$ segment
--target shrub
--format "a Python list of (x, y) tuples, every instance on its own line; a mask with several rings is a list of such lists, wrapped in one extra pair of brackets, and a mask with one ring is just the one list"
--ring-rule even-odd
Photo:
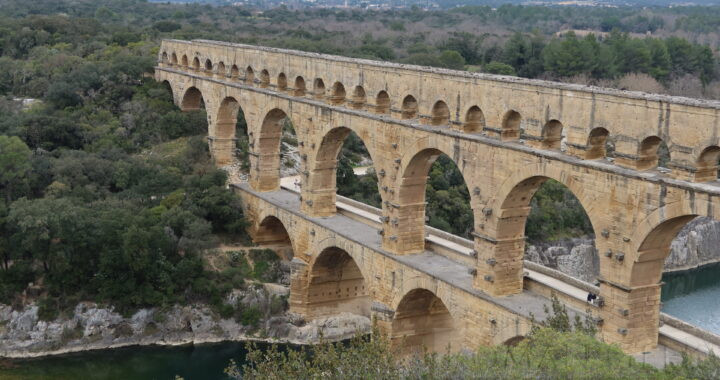
[(49, 298), (45, 297), (38, 300), (38, 318), (42, 321), (50, 321), (54, 320), (58, 317), (59, 313), (59, 305), (57, 300), (53, 298)]
[(262, 317), (262, 313), (256, 306), (252, 306), (243, 310), (240, 314), (240, 323), (246, 326), (250, 326), (254, 328), (257, 328)]

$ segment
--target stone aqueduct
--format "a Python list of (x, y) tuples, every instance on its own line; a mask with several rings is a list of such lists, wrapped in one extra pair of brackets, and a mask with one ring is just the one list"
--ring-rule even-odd
[[(255, 240), (290, 239), (294, 251), (291, 308), (310, 317), (343, 310), (373, 315), (392, 337), (438, 349), (452, 342), (456, 348), (500, 343), (528, 331), (530, 310), (538, 296), (523, 289), (524, 228), (533, 194), (545, 180), (554, 179), (568, 187), (582, 203), (594, 228), (600, 263), (600, 293), (605, 305), (598, 309), (602, 337), (629, 352), (640, 352), (658, 345), (661, 270), (672, 240), (681, 227), (696, 216), (716, 217), (720, 210), (720, 182), (716, 181), (720, 151), (720, 103), (381, 62), (203, 40), (190, 41), (164, 40), (161, 47), (155, 78), (169, 83), (177, 104), (185, 111), (206, 107), (211, 151), (216, 162), (222, 165), (233, 159), (236, 117), (242, 108), (248, 127), (251, 155), (249, 185), (238, 186)], [(474, 251), (468, 265), (425, 251), (425, 188), (429, 167), (440, 154), (450, 156), (460, 170), (470, 191), (474, 220)], [(382, 208), (381, 229), (345, 226), (336, 209), (336, 172), (339, 149), (351, 130), (363, 140), (378, 174)], [(289, 116), (297, 132), (303, 169), (300, 197), (279, 189), (281, 120)], [(668, 169), (658, 168), (658, 147), (664, 142), (670, 150)], [(605, 145), (610, 136), (615, 144), (610, 156)]]

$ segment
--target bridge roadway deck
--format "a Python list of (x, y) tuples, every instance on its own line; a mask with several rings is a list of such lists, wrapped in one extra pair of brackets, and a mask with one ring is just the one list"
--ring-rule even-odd
[[(256, 192), (246, 183), (232, 184), (232, 186), (251, 194), (275, 206), (279, 207), (334, 233), (405, 265), (505, 309), (515, 314), (527, 317), (533, 316), (540, 321), (544, 320), (546, 316), (543, 305), (549, 305), (549, 299), (526, 290), (518, 294), (502, 297), (493, 297), (472, 287), (473, 277), (470, 273), (471, 267), (462, 264), (440, 255), (427, 250), (423, 253), (408, 255), (395, 255), (382, 249), (381, 244), (381, 237), (376, 228), (338, 213), (334, 216), (323, 218), (308, 217), (300, 211), (300, 201), (297, 193), (284, 189), (271, 192)], [(569, 312), (572, 317), (576, 314), (585, 315), (580, 311), (568, 307)]]

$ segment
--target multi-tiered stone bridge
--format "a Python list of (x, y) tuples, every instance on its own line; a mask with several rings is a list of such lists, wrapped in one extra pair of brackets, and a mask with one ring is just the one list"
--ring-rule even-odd
[[(156, 79), (170, 84), (176, 103), (184, 110), (207, 108), (211, 152), (218, 165), (233, 161), (237, 115), (241, 109), (247, 122), (251, 164), (248, 183), (237, 184), (256, 243), (286, 241), (294, 251), (290, 308), (310, 318), (346, 311), (375, 317), (380, 327), (409, 347), (422, 344), (434, 349), (470, 347), (514, 341), (529, 331), (531, 314), (540, 316), (552, 290), (572, 309), (597, 316), (600, 337), (630, 352), (643, 352), (662, 344), (683, 346), (683, 339), (666, 332), (682, 326), (675, 322), (661, 327), (660, 279), (672, 238), (687, 222), (698, 216), (717, 218), (720, 208), (720, 184), (717, 180), (720, 138), (720, 103), (714, 102), (389, 63), (222, 42), (165, 40), (160, 48)], [(534, 192), (549, 178), (562, 183), (578, 198), (591, 220), (600, 262), (600, 289), (523, 262), (525, 225)], [(470, 192), (474, 221), (472, 241), (455, 238), (425, 226), (425, 190), (429, 167), (441, 153), (450, 157), (461, 171)], [(343, 140), (353, 130), (366, 145), (378, 176), (382, 210), (360, 205), (336, 196), (336, 171)], [(287, 116), (296, 129), (302, 166), (300, 194), (279, 186), (281, 123)], [(589, 290), (599, 291), (602, 306), (589, 306), (581, 300)], [(658, 147), (667, 145), (671, 157), (666, 169), (658, 167)], [(609, 138), (615, 143), (611, 156), (606, 147)]]

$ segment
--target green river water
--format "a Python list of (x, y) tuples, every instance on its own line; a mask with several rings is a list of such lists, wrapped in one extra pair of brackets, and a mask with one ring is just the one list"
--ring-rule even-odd
[[(187, 380), (206, 380), (227, 379), (223, 371), (232, 358), (239, 364), (244, 363), (247, 352), (245, 342), (224, 342), (191, 346), (169, 347), (158, 346), (130, 347), (107, 350), (101, 350), (35, 359), (9, 362), (15, 368), (0, 370), (0, 379), (5, 380), (87, 380), (104, 379), (133, 380), (138, 379), (147, 380), (173, 380), (177, 374)], [(263, 349), (269, 346), (265, 344), (257, 345)]]

